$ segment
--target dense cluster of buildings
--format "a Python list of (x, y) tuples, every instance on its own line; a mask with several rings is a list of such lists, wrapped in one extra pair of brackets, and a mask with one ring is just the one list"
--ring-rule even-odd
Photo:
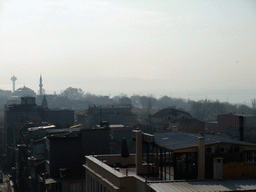
[[(256, 116), (239, 114), (219, 114), (216, 122), (204, 122), (194, 118), (186, 111), (167, 107), (149, 116), (147, 122), (141, 122), (132, 111), (133, 108), (129, 99), (122, 99), (119, 105), (105, 106), (97, 106), (93, 105), (75, 114), (75, 110), (67, 109), (49, 109), (47, 103), (47, 98), (42, 93), (42, 79), (40, 76), (40, 99), (36, 100), (34, 93), (26, 87), (16, 90), (14, 85), (14, 92), (15, 98), (19, 98), (21, 102), (10, 102), (6, 104), (4, 111), (4, 131), (0, 134), (1, 142), (6, 154), (1, 161), (2, 166), (10, 175), (16, 191), (78, 192), (86, 191), (91, 192), (127, 192), (196, 191), (256, 191), (256, 144), (249, 142), (251, 138), (256, 136), (253, 131), (256, 126)], [(14, 83), (16, 78), (12, 78)], [(28, 95), (24, 96), (25, 91)], [(37, 101), (41, 102), (38, 106)]]

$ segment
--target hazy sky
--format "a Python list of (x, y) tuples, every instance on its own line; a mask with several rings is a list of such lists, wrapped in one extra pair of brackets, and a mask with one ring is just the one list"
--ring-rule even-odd
[(15, 75), (18, 79), (16, 83), (16, 88), (26, 85), (37, 92), (40, 73), (43, 77), (43, 83), (46, 93), (60, 92), (70, 86), (80, 88), (87, 92), (113, 96), (122, 93), (129, 95), (136, 94), (152, 95), (158, 97), (165, 95), (177, 97), (196, 99), (209, 99), (241, 103), (248, 102), (256, 96), (256, 0), (130, 0), (126, 1), (114, 0), (41, 0), (0, 0), (0, 89), (12, 89), (11, 75)]

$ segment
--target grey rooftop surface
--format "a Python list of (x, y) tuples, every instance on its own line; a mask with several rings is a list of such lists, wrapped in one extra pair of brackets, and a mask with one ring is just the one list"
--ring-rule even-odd
[(149, 186), (153, 189), (158, 192), (179, 192), (177, 191), (184, 192), (211, 192), (242, 191), (255, 191), (256, 189), (256, 179), (242, 179), (238, 180), (234, 179), (229, 179), (231, 180), (214, 180), (184, 181), (180, 181), (161, 183), (148, 183)]
[(188, 116), (191, 117), (192, 117), (188, 112), (179, 110), (177, 109), (170, 108), (166, 108), (164, 109), (163, 109), (157, 112), (153, 115), (153, 117), (158, 118), (162, 118), (168, 115), (172, 115), (177, 117), (178, 116), (183, 114)]
[(174, 132), (168, 132), (170, 133), (156, 133), (154, 134), (155, 138), (155, 143), (171, 150), (193, 147), (198, 145), (198, 138), (200, 137), (204, 137), (205, 139), (205, 145), (209, 145), (217, 143), (228, 143), (236, 145), (245, 145), (256, 146), (256, 144), (241, 141), (237, 140), (229, 139), (216, 135), (210, 134), (204, 134), (204, 135), (197, 133)]
[(61, 129), (51, 129), (47, 130), (47, 133), (51, 134), (56, 133), (61, 133), (74, 132), (78, 132), (82, 129), (80, 128), (63, 128)]

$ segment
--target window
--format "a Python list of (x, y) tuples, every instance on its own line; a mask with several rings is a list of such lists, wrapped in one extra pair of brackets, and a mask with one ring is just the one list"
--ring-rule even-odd
[(256, 160), (256, 155), (255, 151), (248, 151), (247, 154), (247, 162), (255, 162)]
[(89, 191), (90, 191), (90, 178), (89, 174), (86, 174), (86, 190)]
[(51, 184), (49, 186), (49, 191), (56, 192), (61, 192), (62, 190), (61, 183), (59, 182)]
[(96, 192), (99, 192), (99, 183), (100, 182), (96, 181)]
[(95, 179), (92, 178), (92, 191), (95, 192)]
[(103, 190), (103, 187), (101, 183), (100, 185), (100, 192), (104, 191)]
[(83, 187), (82, 183), (70, 183), (70, 192), (80, 192), (84, 191), (82, 189), (82, 185)]
[(56, 184), (56, 188), (58, 192), (61, 192), (62, 190), (62, 186), (60, 182)]
[(92, 177), (88, 175), (88, 191), (91, 192), (92, 190)]

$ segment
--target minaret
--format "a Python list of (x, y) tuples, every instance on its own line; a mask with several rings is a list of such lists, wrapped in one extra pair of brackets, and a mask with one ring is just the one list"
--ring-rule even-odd
[(13, 74), (13, 78), (12, 76), (11, 79), (13, 82), (13, 92), (15, 92), (15, 82), (17, 79)]
[(46, 96), (44, 95), (41, 106), (45, 109), (49, 108), (48, 107)]
[(43, 88), (42, 80), (42, 76), (40, 74), (40, 85), (39, 83), (40, 91), (40, 95), (41, 97), (43, 93), (42, 92), (42, 86)]

